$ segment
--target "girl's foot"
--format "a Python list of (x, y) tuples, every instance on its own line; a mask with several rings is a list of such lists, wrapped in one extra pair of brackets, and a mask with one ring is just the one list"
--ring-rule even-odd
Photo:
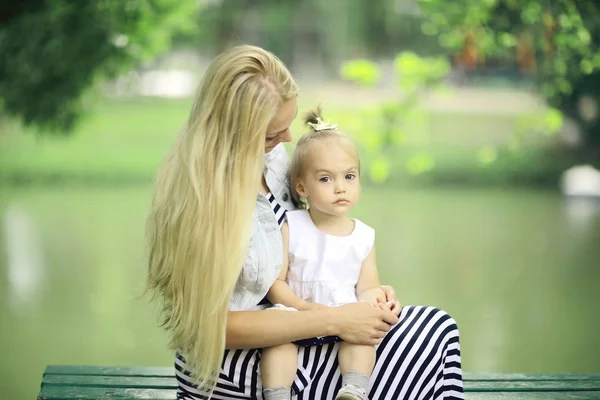
[(334, 400), (368, 400), (366, 392), (360, 388), (356, 386), (352, 385), (344, 385), (338, 392)]

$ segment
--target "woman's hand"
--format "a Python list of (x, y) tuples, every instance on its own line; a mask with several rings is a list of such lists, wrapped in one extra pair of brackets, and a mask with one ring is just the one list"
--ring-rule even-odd
[(391, 312), (380, 307), (376, 307), (364, 301), (358, 301), (360, 302), (347, 304), (342, 306), (329, 309), (332, 319), (333, 326), (332, 333), (337, 336), (350, 343), (366, 345), (377, 345), (385, 335), (398, 320), (397, 316)]
[(386, 285), (381, 285), (380, 288), (384, 291), (386, 298), (386, 303), (390, 309), (391, 312), (397, 316), (400, 314), (402, 307), (396, 296), (394, 289), (390, 286)]

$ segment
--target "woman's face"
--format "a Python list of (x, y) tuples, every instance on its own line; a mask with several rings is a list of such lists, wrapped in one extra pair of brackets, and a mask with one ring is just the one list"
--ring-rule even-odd
[(290, 130), (290, 126), (298, 113), (296, 97), (282, 104), (276, 116), (271, 121), (267, 129), (265, 144), (265, 153), (269, 153), (277, 145), (282, 142), (290, 142), (292, 138)]

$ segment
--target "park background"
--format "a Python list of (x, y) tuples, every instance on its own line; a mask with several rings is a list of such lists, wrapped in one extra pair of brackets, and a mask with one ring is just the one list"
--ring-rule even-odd
[[(435, 305), (448, 311), (459, 322), (464, 371), (518, 372), (600, 372), (600, 178), (596, 168), (600, 167), (600, 5), (587, 0), (287, 0), (30, 0), (0, 5), (0, 399), (34, 398), (47, 364), (141, 365), (168, 366), (174, 361), (164, 333), (157, 325), (155, 308), (138, 298), (145, 280), (144, 225), (150, 202), (154, 174), (188, 115), (194, 91), (208, 64), (220, 52), (236, 44), (256, 44), (275, 52), (288, 66), (301, 86), (300, 111), (321, 103), (326, 117), (356, 140), (362, 159), (363, 196), (352, 214), (375, 228), (381, 281), (394, 286), (402, 303)], [(291, 126), (295, 141), (304, 131), (299, 119)]]

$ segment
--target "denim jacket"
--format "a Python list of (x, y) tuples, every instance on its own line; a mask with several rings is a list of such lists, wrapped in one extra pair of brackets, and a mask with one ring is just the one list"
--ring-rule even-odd
[[(253, 219), (251, 237), (248, 252), (229, 304), (229, 311), (240, 311), (253, 309), (266, 295), (269, 289), (279, 275), (283, 261), (283, 247), (281, 233), (274, 213), (267, 199), (262, 194), (258, 194)], [(281, 143), (270, 152), (265, 155), (265, 170), (264, 175), (270, 191), (281, 206), (288, 210), (295, 210), (290, 193), (288, 173), (289, 161), (287, 154)]]

